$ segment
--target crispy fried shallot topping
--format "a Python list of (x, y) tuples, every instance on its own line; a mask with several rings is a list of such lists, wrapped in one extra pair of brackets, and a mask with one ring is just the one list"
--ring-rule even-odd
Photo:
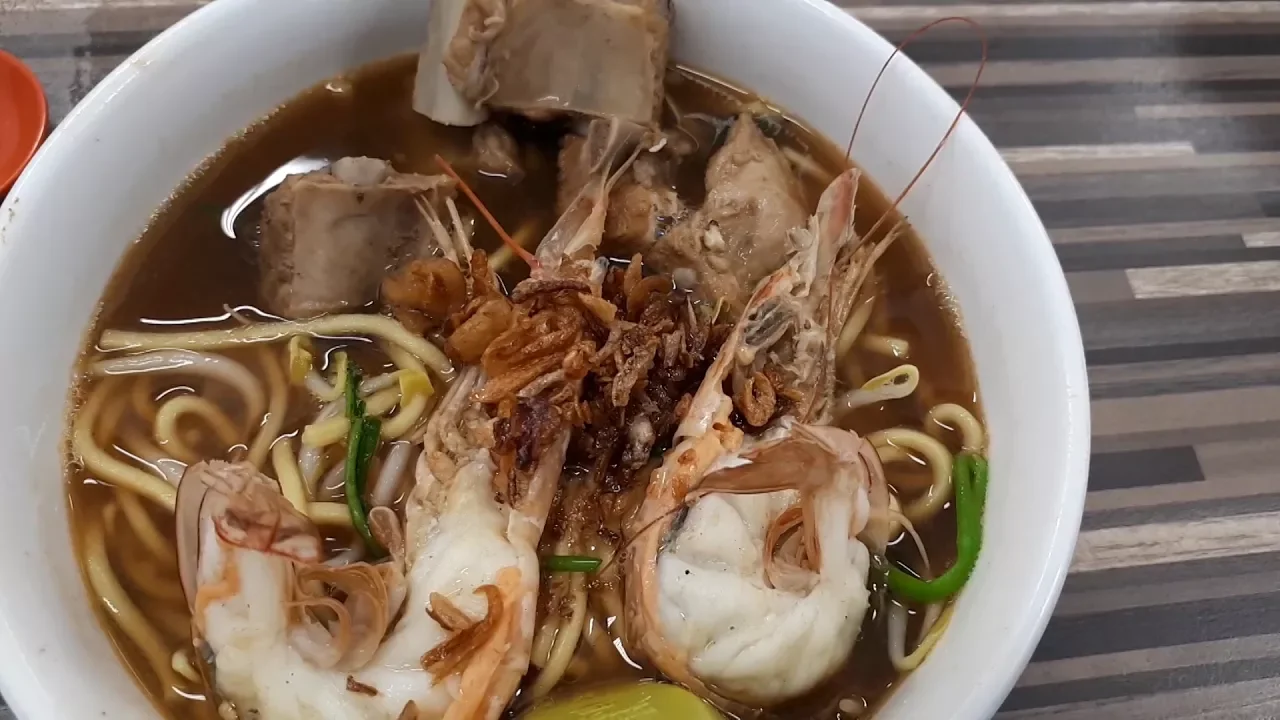
[(430, 595), (427, 610), (428, 615), (439, 625), (444, 629), (450, 632), (458, 632), (473, 626), (475, 622), (442, 593), (434, 592)]
[[(494, 491), (510, 503), (522, 497), (522, 479), (566, 427), (582, 428), (575, 451), (584, 465), (607, 469), (606, 489), (621, 490), (654, 452), (664, 449), (709, 361), (708, 352), (728, 330), (728, 324), (715, 325), (716, 311), (696, 304), (666, 276), (644, 276), (639, 255), (625, 269), (616, 267), (588, 278), (590, 263), (575, 263), (561, 276), (530, 278), (520, 283), (507, 299), (498, 287), (483, 251), (474, 251), (465, 273), (466, 291), (458, 294), (458, 278), (438, 264), (410, 266), (392, 283), (386, 296), (404, 299), (412, 312), (431, 317), (446, 337), (446, 350), (458, 363), (482, 365), (487, 379), (471, 396), (492, 417), (492, 444), (500, 468)], [(441, 307), (451, 310), (442, 320)]]
[(472, 253), (469, 263), (469, 285), (466, 305), (449, 318), (446, 328), (449, 334), (445, 350), (457, 360), (465, 364), (477, 364), (492, 342), (509, 329), (515, 318), (512, 305), (503, 293), (490, 267), (487, 255), (478, 250)]
[(373, 697), (378, 695), (377, 689), (369, 685), (359, 682), (353, 676), (348, 675), (346, 681), (346, 687), (348, 691)]
[(583, 464), (604, 469), (603, 487), (612, 493), (623, 490), (654, 453), (666, 449), (710, 360), (708, 353), (727, 332), (727, 325), (715, 325), (715, 309), (694, 304), (687, 294), (677, 289), (668, 276), (644, 276), (639, 256), (634, 257), (625, 271), (614, 267), (605, 278), (602, 296), (614, 304), (623, 318), (611, 325), (609, 336), (596, 355), (582, 398), (584, 427), (577, 451), (585, 456)]
[(396, 318), (412, 331), (422, 334), (442, 329), (448, 337), (445, 347), (447, 353), (456, 361), (463, 364), (477, 363), (488, 346), (511, 325), (513, 318), (511, 303), (503, 293), (483, 251), (473, 251), (463, 269), (450, 259), (439, 257), (415, 260), (383, 281), (382, 296)]
[(410, 330), (419, 334), (438, 327), (453, 313), (460, 309), (467, 299), (467, 285), (461, 269), (451, 261), (442, 257), (413, 260), (399, 272), (388, 276), (382, 283), (382, 299), (390, 306), (395, 317)]
[[(438, 679), (451, 675), (466, 664), (470, 658), (488, 642), (492, 633), (498, 629), (504, 612), (502, 596), (496, 585), (482, 585), (475, 590), (476, 594), (484, 595), (487, 601), (487, 609), (484, 618), (473, 624), (456, 632), (450, 637), (423, 655), (421, 659), (421, 666)], [(435, 599), (433, 595), (433, 608), (438, 612), (440, 607), (434, 606)]]
[(735, 407), (740, 411), (749, 425), (756, 427), (764, 426), (773, 416), (777, 407), (777, 397), (774, 389), (770, 381), (763, 372), (757, 371), (748, 378), (735, 393), (734, 400)]

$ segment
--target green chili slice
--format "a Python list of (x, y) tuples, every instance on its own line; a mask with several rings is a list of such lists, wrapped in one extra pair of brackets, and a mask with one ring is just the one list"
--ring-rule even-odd
[(957, 524), (956, 560), (949, 569), (937, 578), (926, 581), (894, 565), (889, 566), (887, 581), (889, 588), (902, 599), (924, 604), (941, 602), (957, 594), (963, 587), (973, 572), (981, 548), (982, 534), (982, 518), (984, 510), (988, 476), (988, 466), (986, 460), (980, 456), (968, 453), (962, 453), (955, 458), (953, 470)]
[(365, 403), (359, 396), (360, 373), (354, 362), (348, 362), (345, 392), (347, 416), (350, 423), (346, 452), (344, 475), (344, 491), (353, 526), (371, 553), (377, 557), (385, 553), (373, 537), (368, 524), (368, 511), (363, 500), (368, 471), (380, 438), (381, 423), (378, 419), (367, 417)]
[(553, 555), (543, 557), (541, 563), (543, 568), (552, 572), (575, 573), (588, 573), (597, 571), (603, 562), (599, 559), (587, 556)]

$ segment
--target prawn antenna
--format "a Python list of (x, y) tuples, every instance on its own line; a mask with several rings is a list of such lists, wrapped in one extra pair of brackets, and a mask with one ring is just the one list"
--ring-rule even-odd
[(537, 259), (527, 250), (517, 243), (513, 239), (490, 212), (478, 196), (447, 161), (441, 155), (436, 154), (434, 159), (444, 172), (454, 180), (462, 191), (477, 209), (506, 245), (532, 268), (538, 265)]
[(687, 500), (664, 512), (657, 517), (644, 524), (641, 528), (630, 537), (625, 539), (614, 552), (607, 562), (598, 569), (595, 573), (597, 577), (603, 576), (604, 572), (610, 568), (630, 549), (631, 545), (664, 520), (690, 508), (692, 503)]
[(973, 80), (964, 99), (960, 104), (957, 113), (933, 151), (911, 180), (866, 235), (871, 238), (891, 213), (895, 212), (902, 201), (912, 190), (943, 149), (965, 114), (979, 86), (988, 61), (989, 44), (985, 31), (980, 23), (970, 18), (959, 16), (949, 16), (931, 22), (914, 31), (897, 45), (881, 67), (864, 100), (846, 149), (846, 159), (851, 161), (853, 145), (871, 99), (880, 81), (893, 61), (909, 45), (939, 25), (956, 22), (965, 24), (973, 28), (978, 35), (981, 47), (981, 59)]

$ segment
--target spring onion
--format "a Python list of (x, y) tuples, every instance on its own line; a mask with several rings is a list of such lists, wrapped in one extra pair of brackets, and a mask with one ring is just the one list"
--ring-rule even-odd
[(551, 572), (574, 573), (588, 573), (597, 571), (603, 562), (599, 559), (587, 556), (556, 555), (542, 557), (542, 567)]
[(985, 459), (976, 454), (962, 453), (956, 456), (953, 468), (953, 482), (957, 523), (956, 560), (950, 568), (936, 579), (924, 580), (896, 566), (889, 566), (887, 579), (889, 588), (902, 599), (923, 604), (941, 602), (953, 596), (961, 590), (972, 573), (977, 561), (982, 542), (982, 517), (985, 504), (988, 476), (988, 466)]
[(347, 441), (347, 449), (344, 473), (344, 491), (353, 526), (373, 555), (380, 556), (384, 553), (372, 535), (368, 522), (368, 511), (363, 500), (368, 471), (379, 441), (381, 424), (379, 420), (366, 414), (365, 401), (359, 397), (360, 374), (355, 362), (347, 362), (345, 366), (345, 386), (346, 414), (350, 424)]

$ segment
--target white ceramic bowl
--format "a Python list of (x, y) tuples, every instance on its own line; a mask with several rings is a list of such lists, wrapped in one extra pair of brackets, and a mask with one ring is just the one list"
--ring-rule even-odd
[[(218, 0), (158, 37), (104, 80), (54, 133), (0, 210), (0, 452), (4, 476), (0, 492), (0, 690), (23, 720), (154, 717), (153, 710), (122, 668), (92, 613), (72, 551), (61, 470), (68, 383), (82, 340), (113, 267), (172, 191), (228, 138), (300, 91), (341, 71), (418, 46), (425, 34), (427, 0)], [(952, 625), (925, 664), (896, 692), (877, 720), (924, 718), (976, 719), (992, 716), (1029, 658), (1056, 601), (1073, 550), (1084, 498), (1089, 444), (1088, 396), (1080, 335), (1066, 285), (1043, 227), (1018, 183), (983, 134), (967, 119), (904, 206), (956, 296), (974, 355), (992, 439), (990, 496), (982, 561), (959, 602)], [(674, 57), (771, 98), (832, 138), (844, 139), (877, 69), (892, 48), (850, 16), (818, 0), (679, 0)], [(927, 156), (956, 111), (956, 104), (915, 65), (900, 59), (889, 71), (860, 130), (854, 158), (889, 194), (897, 194)]]

